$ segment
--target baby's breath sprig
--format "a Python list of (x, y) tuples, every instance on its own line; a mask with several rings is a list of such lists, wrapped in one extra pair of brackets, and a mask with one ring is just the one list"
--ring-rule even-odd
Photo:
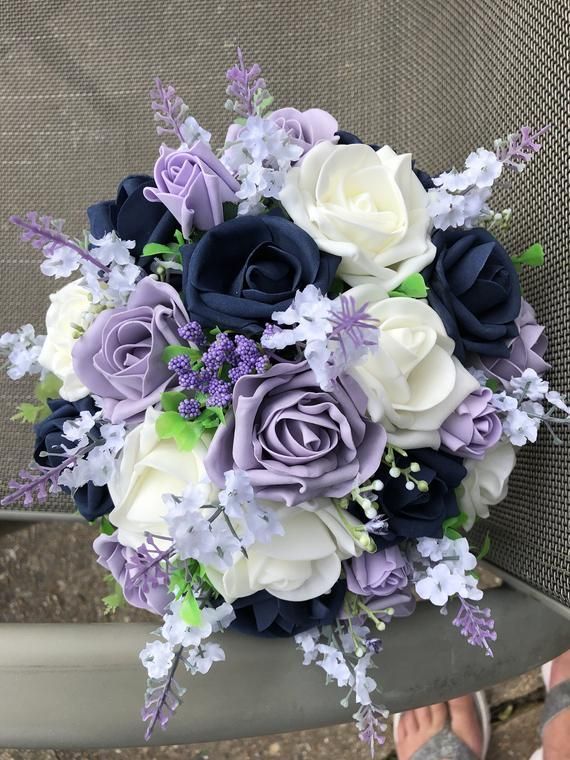
[(420, 464), (415, 461), (411, 461), (408, 467), (404, 467), (397, 463), (396, 454), (409, 460), (409, 454), (403, 449), (388, 443), (386, 452), (383, 457), (383, 461), (389, 468), (389, 473), (390, 477), (395, 478), (404, 477), (406, 481), (405, 488), (410, 491), (416, 488), (423, 493), (429, 492), (429, 485), (427, 481), (415, 477), (414, 474), (420, 472), (421, 468)]

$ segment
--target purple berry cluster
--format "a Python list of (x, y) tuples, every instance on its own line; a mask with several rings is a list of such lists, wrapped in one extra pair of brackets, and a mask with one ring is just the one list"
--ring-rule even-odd
[(259, 374), (267, 370), (267, 359), (253, 339), (240, 335), (229, 336), (225, 333), (218, 333), (209, 345), (201, 326), (195, 322), (191, 322), (178, 329), (182, 338), (198, 347), (205, 348), (199, 362), (193, 364), (189, 356), (177, 355), (168, 362), (168, 369), (178, 375), (178, 382), (182, 390), (202, 394), (206, 397), (202, 402), (195, 398), (184, 399), (179, 406), (180, 415), (189, 420), (196, 419), (206, 407), (227, 407), (231, 404), (234, 385), (240, 377), (249, 374)]

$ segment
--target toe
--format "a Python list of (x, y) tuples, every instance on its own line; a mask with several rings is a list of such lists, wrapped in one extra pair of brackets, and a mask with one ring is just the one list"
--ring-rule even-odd
[(431, 713), (431, 718), (432, 724), (437, 731), (440, 731), (445, 726), (448, 716), (448, 711), (446, 703), (439, 703), (437, 704), (431, 705), (430, 709)]
[(418, 708), (414, 712), (420, 731), (431, 727), (432, 722), (431, 715), (430, 706)]

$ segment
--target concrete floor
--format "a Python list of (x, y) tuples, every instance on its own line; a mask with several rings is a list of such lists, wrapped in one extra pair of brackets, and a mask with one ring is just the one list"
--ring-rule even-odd
[[(83, 523), (32, 524), (12, 533), (0, 533), (0, 622), (100, 622), (105, 620), (100, 598), (107, 593), (102, 570), (96, 563), (90, 546), (95, 534), (94, 529)], [(23, 751), (0, 748), (0, 760), (108, 760), (115, 757), (127, 760), (146, 758), (161, 760), (269, 760), (273, 758), (284, 760), (362, 760), (370, 756), (357, 739), (353, 725), (348, 724), (329, 728), (265, 737), (197, 745), (76, 752), (51, 750)], [(498, 685), (488, 692), (493, 721), (493, 736), (489, 760), (525, 760), (539, 744), (538, 728), (544, 693), (539, 670)], [(118, 612), (114, 620), (123, 622), (151, 620), (144, 612), (129, 608)], [(397, 758), (389, 738), (385, 746), (376, 756), (382, 760)], [(486, 581), (490, 586), (497, 581), (491, 577)]]

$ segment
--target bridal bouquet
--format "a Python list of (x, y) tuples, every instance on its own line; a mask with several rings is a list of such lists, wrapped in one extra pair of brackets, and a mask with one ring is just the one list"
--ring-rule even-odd
[(88, 208), (90, 231), (77, 238), (64, 234), (62, 221), (35, 213), (10, 219), (43, 255), (40, 266), (45, 276), (73, 279), (52, 295), (43, 336), (29, 324), (0, 338), (9, 377), (39, 374), (35, 401), (21, 404), (15, 418), (35, 424), (34, 464), (11, 482), (3, 502), (30, 505), (62, 490), (70, 494), (82, 516), (100, 530), (93, 547), (113, 586), (105, 601), (110, 611), (125, 601), (162, 617), (156, 636), (139, 655), (149, 677), (143, 712), (147, 739), (158, 723), (164, 728), (185, 692), (176, 680), (177, 667), (204, 674), (227, 655), (213, 635), (231, 626), (260, 636), (293, 637), (307, 664), (314, 663), (343, 689), (343, 705), (353, 699), (360, 737), (372, 747), (383, 739), (386, 715), (372, 671), (382, 648), (380, 634), (392, 619), (411, 615), (419, 598), (442, 608), (469, 643), (491, 656), (496, 635), (490, 611), (482, 606), (476, 565), (489, 546), (473, 547), (464, 533), (504, 498), (518, 448), (536, 440), (539, 428), (568, 424), (570, 409), (543, 377), (548, 368), (544, 330), (520, 292), (519, 269), (542, 264), (543, 251), (537, 242), (523, 251), (506, 251), (497, 237), (512, 221), (510, 209), (495, 211), (489, 206), (494, 188), (522, 171), (539, 150), (542, 133), (527, 127), (467, 156), (464, 167), (430, 177), (406, 154), (362, 142), (322, 109), (275, 108), (258, 65), (246, 66), (239, 50), (238, 63), (227, 71), (227, 109), (233, 114), (223, 148), (217, 152), (174, 88), (156, 80), (150, 99), (162, 143), (152, 176), (132, 175), (121, 181), (116, 198)]

